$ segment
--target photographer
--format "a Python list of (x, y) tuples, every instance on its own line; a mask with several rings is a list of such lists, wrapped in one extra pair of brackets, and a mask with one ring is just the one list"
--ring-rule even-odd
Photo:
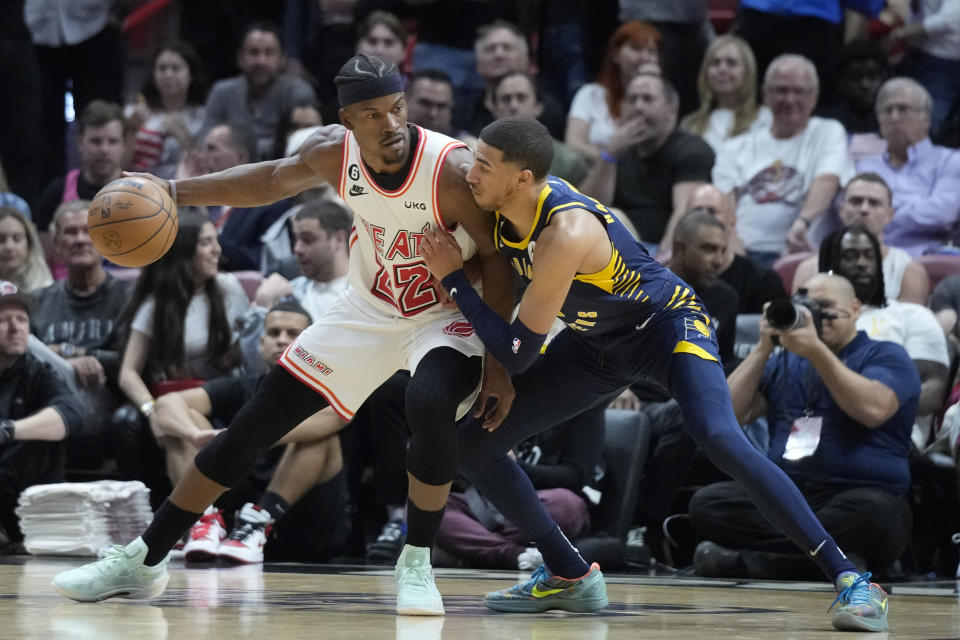
[[(793, 479), (824, 526), (855, 563), (881, 576), (908, 544), (911, 516), (905, 495), (910, 482), (908, 459), (911, 429), (920, 393), (920, 381), (905, 349), (891, 342), (873, 340), (855, 327), (862, 307), (849, 281), (839, 276), (819, 274), (807, 282), (808, 296), (794, 300), (795, 313), (803, 316), (798, 322), (775, 311), (791, 308), (780, 300), (766, 305), (758, 344), (728, 379), (738, 420), (742, 425), (766, 414), (772, 436), (768, 455)], [(691, 523), (702, 539), (693, 558), (698, 575), (782, 579), (815, 577), (816, 567), (809, 557), (803, 556), (754, 507), (746, 491), (735, 482), (721, 482), (700, 489), (689, 502)], [(784, 348), (775, 354), (775, 337)]]

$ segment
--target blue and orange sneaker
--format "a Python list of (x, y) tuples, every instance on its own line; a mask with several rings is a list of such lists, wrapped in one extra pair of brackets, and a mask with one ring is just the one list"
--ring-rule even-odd
[(514, 586), (508, 589), (489, 592), (484, 598), (484, 606), (497, 611), (523, 613), (539, 613), (554, 609), (577, 613), (585, 613), (598, 611), (609, 604), (603, 575), (598, 564), (594, 563), (587, 574), (577, 579), (568, 579), (550, 575), (545, 565), (541, 565), (532, 575), (529, 581)]
[(888, 627), (887, 615), (889, 610), (887, 594), (880, 586), (870, 581), (871, 573), (867, 572), (859, 575), (851, 572), (840, 576), (838, 583), (845, 586), (839, 593), (828, 611), (832, 609), (838, 602), (841, 606), (832, 613), (831, 622), (835, 629), (857, 631), (886, 631)]

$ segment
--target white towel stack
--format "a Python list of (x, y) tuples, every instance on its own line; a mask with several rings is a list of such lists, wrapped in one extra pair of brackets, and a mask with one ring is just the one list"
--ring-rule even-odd
[(100, 550), (113, 544), (126, 544), (140, 534), (152, 520), (153, 515), (149, 502), (149, 490), (139, 481), (125, 482), (105, 480), (85, 483), (64, 483), (32, 486), (21, 493), (17, 510), (26, 550), (35, 555), (61, 555), (96, 556)]

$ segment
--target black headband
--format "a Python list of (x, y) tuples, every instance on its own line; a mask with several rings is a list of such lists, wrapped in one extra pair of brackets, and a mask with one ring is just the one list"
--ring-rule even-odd
[(340, 106), (345, 107), (352, 104), (384, 96), (403, 92), (403, 85), (401, 75), (397, 73), (381, 77), (370, 77), (348, 82), (338, 83), (337, 88)]

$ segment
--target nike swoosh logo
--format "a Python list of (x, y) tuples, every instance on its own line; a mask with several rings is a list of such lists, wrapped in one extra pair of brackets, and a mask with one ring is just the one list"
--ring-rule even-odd
[(554, 589), (540, 590), (536, 584), (531, 591), (532, 595), (536, 598), (540, 598), (555, 594), (564, 591), (564, 589)]
[(878, 600), (874, 598), (873, 601), (880, 606), (880, 607), (882, 611), (886, 609), (887, 604), (887, 600), (885, 599), (882, 601)]

